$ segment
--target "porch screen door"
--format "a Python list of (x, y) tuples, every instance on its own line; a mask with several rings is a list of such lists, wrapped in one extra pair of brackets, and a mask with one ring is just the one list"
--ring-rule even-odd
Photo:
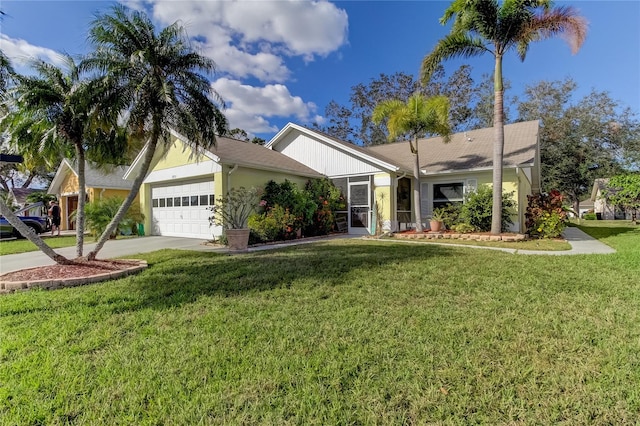
[(349, 233), (356, 234), (368, 234), (369, 230), (371, 206), (370, 199), (370, 183), (368, 182), (353, 182), (349, 183)]

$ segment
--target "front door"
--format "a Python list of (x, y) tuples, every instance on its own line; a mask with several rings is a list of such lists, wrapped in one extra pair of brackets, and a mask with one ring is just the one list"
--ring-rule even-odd
[(352, 182), (348, 184), (348, 188), (349, 192), (348, 196), (349, 202), (349, 234), (369, 234), (371, 206), (370, 187), (370, 183), (368, 182)]
[(67, 200), (67, 229), (70, 230), (74, 230), (76, 224), (75, 217), (72, 221), (70, 218), (71, 214), (77, 210), (78, 206), (78, 196), (74, 196), (72, 197), (68, 197)]

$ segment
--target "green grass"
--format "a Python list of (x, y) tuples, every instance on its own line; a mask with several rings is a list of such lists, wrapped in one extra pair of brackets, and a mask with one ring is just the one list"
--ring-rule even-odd
[[(30, 252), (40, 250), (32, 243), (26, 239), (15, 239), (13, 240), (8, 240), (0, 241), (0, 255), (6, 255)], [(54, 249), (75, 246), (76, 242), (76, 235), (70, 236), (51, 237), (47, 234), (40, 235), (50, 247)], [(84, 243), (90, 243), (95, 242), (95, 239), (89, 235), (85, 235)]]
[(149, 269), (137, 276), (101, 284), (55, 291), (33, 291), (0, 297), (0, 424), (427, 424), (638, 424), (640, 413), (640, 228), (587, 228), (619, 251), (611, 255), (557, 256), (528, 256), (461, 247), (354, 240), (340, 240), (240, 256), (165, 250), (140, 256), (150, 263)]
[(551, 239), (537, 239), (513, 242), (497, 241), (483, 241), (456, 239), (443, 239), (431, 240), (427, 239), (407, 240), (398, 239), (401, 241), (409, 241), (417, 243), (434, 244), (453, 244), (466, 245), (480, 247), (485, 247), (506, 248), (518, 250), (558, 251), (570, 250), (571, 246), (569, 243), (563, 240)]

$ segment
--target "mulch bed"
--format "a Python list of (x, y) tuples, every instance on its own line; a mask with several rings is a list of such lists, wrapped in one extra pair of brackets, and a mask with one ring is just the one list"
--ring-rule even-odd
[(63, 265), (59, 264), (32, 268), (14, 271), (0, 275), (0, 281), (8, 281), (12, 282), (25, 281), (50, 280), (58, 280), (76, 278), (84, 278), (103, 274), (109, 272), (124, 270), (140, 264), (136, 261), (120, 260), (111, 260), (107, 259), (90, 261), (84, 260), (74, 260), (75, 264), (69, 265)]

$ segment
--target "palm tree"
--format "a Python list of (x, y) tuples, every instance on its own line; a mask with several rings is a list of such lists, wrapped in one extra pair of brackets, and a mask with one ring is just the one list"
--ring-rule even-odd
[(551, 0), (505, 0), (501, 4), (496, 0), (455, 0), (451, 4), (440, 21), (445, 24), (454, 17), (453, 25), (450, 33), (438, 42), (433, 51), (424, 57), (422, 64), (422, 82), (426, 83), (438, 65), (444, 60), (456, 57), (470, 57), (490, 53), (495, 57), (494, 76), (494, 126), (495, 138), (493, 154), (493, 200), (491, 233), (498, 235), (501, 231), (502, 175), (504, 140), (504, 119), (502, 63), (504, 55), (510, 50), (515, 49), (520, 59), (524, 61), (530, 42), (551, 38), (561, 34), (565, 36), (575, 54), (586, 39), (587, 22), (575, 9), (565, 6), (553, 8)]
[(427, 97), (417, 92), (409, 98), (406, 103), (398, 100), (388, 100), (377, 105), (372, 114), (372, 119), (377, 125), (386, 119), (389, 133), (389, 140), (392, 141), (408, 133), (410, 150), (414, 156), (413, 175), (413, 195), (416, 225), (416, 231), (422, 232), (422, 225), (420, 191), (420, 167), (418, 147), (418, 138), (427, 135), (440, 135), (444, 137), (445, 143), (449, 141), (451, 130), (449, 119), (449, 99), (443, 96)]
[(4, 94), (9, 81), (14, 73), (13, 69), (9, 60), (2, 50), (0, 50), (0, 93)]
[(13, 144), (23, 152), (31, 153), (40, 152), (43, 158), (50, 158), (52, 152), (72, 154), (77, 164), (78, 174), (78, 212), (76, 218), (76, 249), (77, 257), (82, 257), (84, 240), (84, 208), (86, 201), (85, 172), (85, 158), (88, 151), (96, 150), (95, 146), (107, 142), (112, 132), (106, 131), (106, 122), (100, 108), (96, 108), (95, 102), (99, 88), (94, 82), (81, 79), (80, 70), (74, 59), (68, 55), (61, 55), (64, 65), (62, 69), (41, 60), (34, 60), (31, 65), (36, 74), (32, 76), (15, 76), (16, 84), (13, 88), (9, 102), (9, 112), (2, 121), (2, 128), (8, 132)]
[(107, 228), (100, 237), (95, 248), (86, 257), (93, 260), (114, 231), (139, 192), (140, 187), (147, 174), (158, 144), (170, 144), (170, 129), (174, 130), (185, 136), (192, 145), (208, 147), (215, 145), (216, 134), (225, 134), (228, 122), (216, 104), (223, 104), (222, 100), (212, 88), (210, 82), (201, 72), (209, 73), (215, 70), (214, 62), (193, 50), (183, 27), (177, 22), (157, 32), (152, 22), (143, 12), (130, 10), (121, 5), (115, 5), (108, 14), (97, 15), (91, 26), (89, 38), (96, 49), (82, 63), (83, 68), (102, 74), (101, 83), (106, 94), (101, 100), (101, 104), (121, 113), (131, 137), (143, 138), (147, 141), (139, 175), (135, 178), (131, 191)]

